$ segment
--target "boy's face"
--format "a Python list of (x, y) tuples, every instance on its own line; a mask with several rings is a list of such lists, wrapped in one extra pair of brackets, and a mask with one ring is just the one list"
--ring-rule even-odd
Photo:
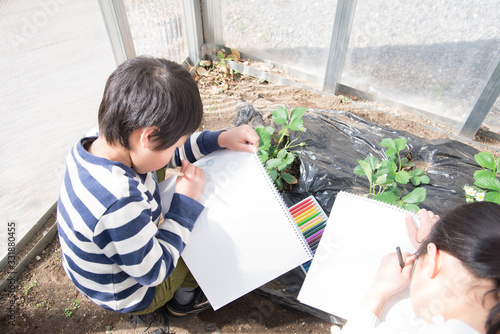
[(146, 147), (142, 147), (139, 152), (134, 152), (132, 160), (134, 170), (139, 173), (143, 174), (149, 172), (155, 171), (166, 166), (170, 162), (173, 155), (176, 149), (183, 146), (189, 136), (185, 135), (178, 140), (175, 144), (167, 149), (163, 150), (156, 151), (151, 148), (155, 145), (150, 145)]

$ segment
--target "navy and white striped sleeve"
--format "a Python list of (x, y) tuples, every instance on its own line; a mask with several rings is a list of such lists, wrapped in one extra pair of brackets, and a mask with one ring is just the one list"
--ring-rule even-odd
[(219, 131), (205, 131), (194, 134), (187, 138), (186, 143), (180, 148), (176, 150), (173, 156), (171, 161), (168, 166), (173, 167), (182, 166), (182, 159), (192, 163), (198, 160), (204, 156), (214, 151), (222, 149), (218, 143), (218, 138), (220, 134), (223, 130)]
[[(103, 252), (107, 256), (125, 272), (136, 280), (140, 285), (153, 287), (158, 285), (170, 275), (176, 266), (179, 257), (186, 244), (192, 229), (196, 220), (203, 209), (202, 205), (185, 196), (174, 196), (172, 203), (174, 214), (167, 213), (166, 220), (159, 229), (151, 219), (151, 208), (142, 197), (135, 197), (121, 198), (107, 210), (95, 227), (93, 241)], [(115, 222), (124, 222), (119, 225)]]

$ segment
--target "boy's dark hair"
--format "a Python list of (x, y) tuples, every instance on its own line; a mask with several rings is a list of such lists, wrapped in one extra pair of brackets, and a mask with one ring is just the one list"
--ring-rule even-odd
[(426, 240), (422, 243), (418, 252), (419, 256), (425, 255), (428, 243), (434, 243), (439, 250), (446, 252), (457, 258), (472, 274), (479, 278), (490, 279), (494, 282), (495, 288), (488, 292), (487, 295), (492, 295), (496, 302), (495, 306), (491, 309), (485, 326), (487, 334), (495, 334), (500, 333), (500, 218), (500, 205), (492, 202), (476, 202), (457, 207), (438, 221), (433, 227)]
[(157, 127), (158, 129), (154, 134), (154, 150), (163, 150), (172, 146), (183, 136), (193, 133), (200, 125), (203, 114), (202, 102), (197, 85), (187, 70), (175, 62), (163, 59), (142, 56), (127, 60), (118, 67), (108, 78), (98, 114), (99, 130), (109, 144), (119, 144), (125, 148), (129, 149), (129, 137), (133, 131), (146, 127)]

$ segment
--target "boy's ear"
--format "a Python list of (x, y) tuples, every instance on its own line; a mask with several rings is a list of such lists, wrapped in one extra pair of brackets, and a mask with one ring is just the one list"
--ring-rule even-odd
[(146, 127), (141, 130), (140, 137), (140, 142), (142, 147), (145, 148), (152, 148), (153, 146), (154, 136), (159, 130), (158, 128), (153, 126), (154, 127)]

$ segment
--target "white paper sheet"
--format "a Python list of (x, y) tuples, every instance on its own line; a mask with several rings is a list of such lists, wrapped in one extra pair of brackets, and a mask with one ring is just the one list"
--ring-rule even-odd
[[(197, 222), (182, 256), (187, 265), (215, 310), (253, 290), (311, 259), (312, 256), (303, 238), (258, 158), (255, 154), (222, 150), (213, 153), (194, 163), (205, 171), (205, 190), (200, 202), (206, 206)], [(160, 184), (163, 211), (167, 211), (174, 191), (175, 179), (165, 181)]]
[[(341, 191), (336, 197), (328, 222), (317, 250), (298, 297), (299, 301), (306, 304), (348, 320), (351, 313), (359, 310), (362, 300), (373, 281), (383, 256), (395, 252), (397, 246), (401, 247), (402, 252), (412, 253), (416, 251), (408, 238), (405, 223), (405, 212), (397, 208), (366, 198)], [(386, 306), (384, 318), (391, 306), (398, 301), (408, 297), (407, 290), (392, 299)]]

